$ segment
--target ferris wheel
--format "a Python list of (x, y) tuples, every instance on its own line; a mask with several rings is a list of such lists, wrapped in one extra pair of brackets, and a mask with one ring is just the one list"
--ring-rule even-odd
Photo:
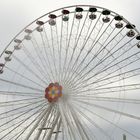
[(139, 112), (140, 103), (140, 34), (134, 25), (128, 21), (122, 16), (112, 11), (105, 8), (89, 5), (77, 5), (58, 9), (48, 13), (40, 17), (28, 25), (20, 32), (15, 36), (0, 55), (0, 140), (102, 140), (119, 140), (124, 132), (131, 140), (140, 139), (139, 131), (140, 127), (140, 110)]

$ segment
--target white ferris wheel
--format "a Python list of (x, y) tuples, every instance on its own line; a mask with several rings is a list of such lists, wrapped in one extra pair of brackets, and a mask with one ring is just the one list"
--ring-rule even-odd
[(58, 9), (48, 13), (38, 18), (27, 26), (13, 38), (0, 55), (0, 140), (118, 140), (124, 132), (131, 140), (140, 139), (139, 129), (140, 123), (140, 110), (139, 112), (140, 103), (140, 34), (134, 25), (128, 21), (122, 16), (108, 9), (96, 6), (88, 5), (77, 5)]

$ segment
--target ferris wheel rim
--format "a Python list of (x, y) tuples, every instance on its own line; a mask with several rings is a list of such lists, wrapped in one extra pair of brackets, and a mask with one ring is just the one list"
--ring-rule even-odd
[[(115, 14), (116, 15), (120, 16), (120, 14), (118, 14), (118, 13), (106, 8), (98, 6), (92, 5), (85, 5), (81, 4), (83, 5), (74, 5), (62, 7), (55, 10), (51, 10), (53, 11), (47, 13), (43, 15), (38, 18), (37, 18), (31, 22), (20, 31), (18, 32), (8, 44), (8, 46), (7, 44), (5, 48), (0, 55), (0, 59), (1, 57), (10, 45), (21, 33), (25, 31), (25, 29), (26, 29), (31, 25), (45, 16), (50, 15), (48, 14), (53, 13), (60, 10), (68, 8), (77, 7), (81, 7), (79, 6), (86, 7), (93, 7), (98, 8), (104, 10), (105, 9), (110, 11), (110, 12)], [(132, 27), (133, 25), (133, 24), (129, 22), (126, 18), (123, 17), (124, 22), (125, 22), (131, 25)], [(140, 35), (140, 31), (136, 30), (138, 29), (136, 28), (133, 29), (138, 33), (136, 34)]]

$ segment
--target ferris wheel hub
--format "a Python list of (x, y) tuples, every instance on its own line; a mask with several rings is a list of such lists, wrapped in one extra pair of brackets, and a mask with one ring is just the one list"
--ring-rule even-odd
[(55, 102), (59, 99), (58, 98), (62, 97), (62, 87), (63, 86), (59, 85), (60, 84), (56, 82), (54, 83), (50, 83), (49, 85), (45, 90), (45, 98), (50, 102)]

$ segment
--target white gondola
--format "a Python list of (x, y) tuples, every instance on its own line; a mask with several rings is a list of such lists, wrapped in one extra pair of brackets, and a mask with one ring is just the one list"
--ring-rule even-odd
[(127, 36), (130, 37), (134, 37), (135, 36), (135, 32), (132, 30), (131, 30), (127, 32)]
[(92, 13), (92, 14), (89, 15), (89, 19), (94, 20), (97, 18), (97, 15), (96, 15)]
[(56, 25), (56, 21), (54, 19), (50, 19), (49, 22), (49, 23), (51, 26), (55, 26)]
[(29, 29), (25, 29), (25, 33), (31, 34), (32, 32), (33, 31)]
[(123, 27), (123, 23), (119, 22), (115, 24), (115, 27), (119, 29)]
[(6, 65), (4, 63), (0, 63), (0, 67), (2, 68)]
[(78, 20), (82, 19), (83, 15), (81, 14), (76, 14), (75, 18), (76, 16), (76, 20), (77, 18)]
[(36, 24), (40, 26), (44, 25), (44, 22), (42, 21), (38, 21), (40, 20), (36, 21)]
[(69, 17), (67, 16), (63, 16), (62, 19), (64, 21), (68, 21), (69, 19)]
[(5, 53), (6, 54), (10, 55), (14, 52), (6, 50)]
[(14, 42), (20, 44), (22, 41), (19, 39), (15, 39)]
[(110, 18), (109, 17), (106, 17), (102, 18), (102, 20), (105, 24), (106, 23), (110, 22)]
[(83, 13), (83, 9), (84, 8), (78, 7), (75, 9), (76, 13), (75, 18), (79, 20), (83, 18), (82, 11)]
[(15, 45), (14, 48), (16, 50), (20, 50), (21, 49), (21, 45)]
[(67, 21), (69, 20), (69, 13), (71, 13), (67, 10), (62, 10), (62, 15), (63, 13), (62, 20), (66, 22)]
[(140, 44), (137, 44), (137, 47), (140, 48)]
[(29, 35), (25, 35), (24, 38), (26, 40), (31, 40), (31, 36)]
[(3, 72), (3, 69), (0, 69), (0, 74), (3, 74), (4, 70)]
[(5, 57), (5, 61), (9, 62), (10, 60), (11, 62), (11, 58), (8, 56), (9, 57)]
[(39, 26), (35, 29), (39, 32), (42, 32), (43, 31), (43, 27)]

